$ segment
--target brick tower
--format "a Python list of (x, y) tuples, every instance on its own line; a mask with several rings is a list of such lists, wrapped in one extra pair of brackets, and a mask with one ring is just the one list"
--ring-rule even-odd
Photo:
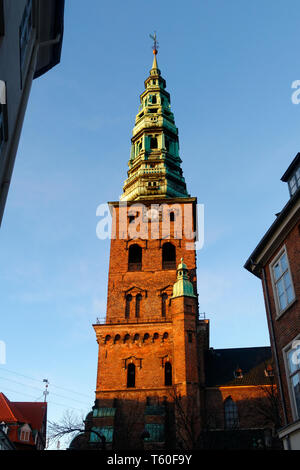
[(196, 253), (194, 248), (196, 225), (196, 198), (189, 197), (180, 165), (178, 133), (170, 107), (170, 96), (166, 89), (166, 84), (157, 65), (157, 49), (155, 40), (153, 50), (154, 58), (149, 77), (145, 81), (145, 90), (140, 97), (140, 105), (133, 131), (128, 177), (124, 185), (121, 201), (109, 203), (113, 221), (110, 254), (106, 322), (93, 324), (99, 346), (96, 398), (93, 414), (93, 426), (105, 436), (107, 445), (116, 449), (121, 448), (170, 449), (180, 443), (192, 447), (184, 421), (194, 419), (192, 426), (195, 432), (200, 425), (199, 366), (199, 354), (196, 337), (197, 328), (199, 324), (196, 279)]

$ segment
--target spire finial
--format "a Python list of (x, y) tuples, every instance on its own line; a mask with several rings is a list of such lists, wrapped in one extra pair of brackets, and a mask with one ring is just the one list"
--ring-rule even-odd
[(156, 32), (154, 32), (154, 35), (151, 35), (150, 33), (150, 37), (153, 41), (153, 54), (156, 56), (158, 52), (158, 43), (157, 39)]

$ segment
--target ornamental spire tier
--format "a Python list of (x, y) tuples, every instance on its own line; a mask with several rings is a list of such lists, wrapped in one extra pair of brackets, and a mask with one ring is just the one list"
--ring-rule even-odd
[(145, 90), (140, 96), (140, 105), (133, 130), (128, 176), (123, 187), (123, 193), (120, 199), (124, 201), (129, 201), (156, 198), (190, 197), (186, 189), (186, 185), (180, 165), (178, 131), (170, 105), (170, 95), (166, 90), (166, 81), (162, 76), (157, 64), (157, 45), (155, 36), (153, 51), (154, 57), (149, 77), (144, 82)]

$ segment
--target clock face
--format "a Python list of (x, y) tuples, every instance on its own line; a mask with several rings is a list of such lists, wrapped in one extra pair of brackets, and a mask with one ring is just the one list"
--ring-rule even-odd
[(159, 211), (155, 209), (151, 208), (153, 209), (148, 210), (146, 214), (148, 219), (152, 221), (158, 221), (159, 219)]

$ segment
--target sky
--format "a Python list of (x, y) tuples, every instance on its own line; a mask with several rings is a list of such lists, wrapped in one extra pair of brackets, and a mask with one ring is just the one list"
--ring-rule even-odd
[(43, 379), (49, 379), (48, 420), (58, 422), (67, 409), (82, 417), (93, 406), (97, 367), (97, 345), (92, 325), (98, 317), (105, 317), (109, 252), (109, 240), (99, 240), (96, 235), (98, 205), (119, 198), (126, 175), (130, 151), (130, 141), (141, 94), (153, 61), (151, 34), (156, 31), (159, 43), (158, 64), (171, 95), (171, 107), (179, 133), (182, 166), (188, 190), (205, 208), (205, 239), (203, 248), (197, 252), (200, 312), (205, 312), (210, 321), (210, 346), (216, 348), (269, 346), (269, 340), (261, 282), (242, 267), (245, 262), (288, 199), (288, 189), (280, 178), (300, 148), (300, 105), (292, 103), (292, 83), (300, 78), (300, 58), (298, 53), (300, 5), (298, 1), (199, 0), (151, 2), (132, 0), (125, 1), (66, 0), (64, 40), (60, 65), (33, 82), (0, 234), (0, 282), (1, 316), (0, 340), (6, 345), (6, 364), (0, 364), (0, 389), (13, 401), (42, 401)]

